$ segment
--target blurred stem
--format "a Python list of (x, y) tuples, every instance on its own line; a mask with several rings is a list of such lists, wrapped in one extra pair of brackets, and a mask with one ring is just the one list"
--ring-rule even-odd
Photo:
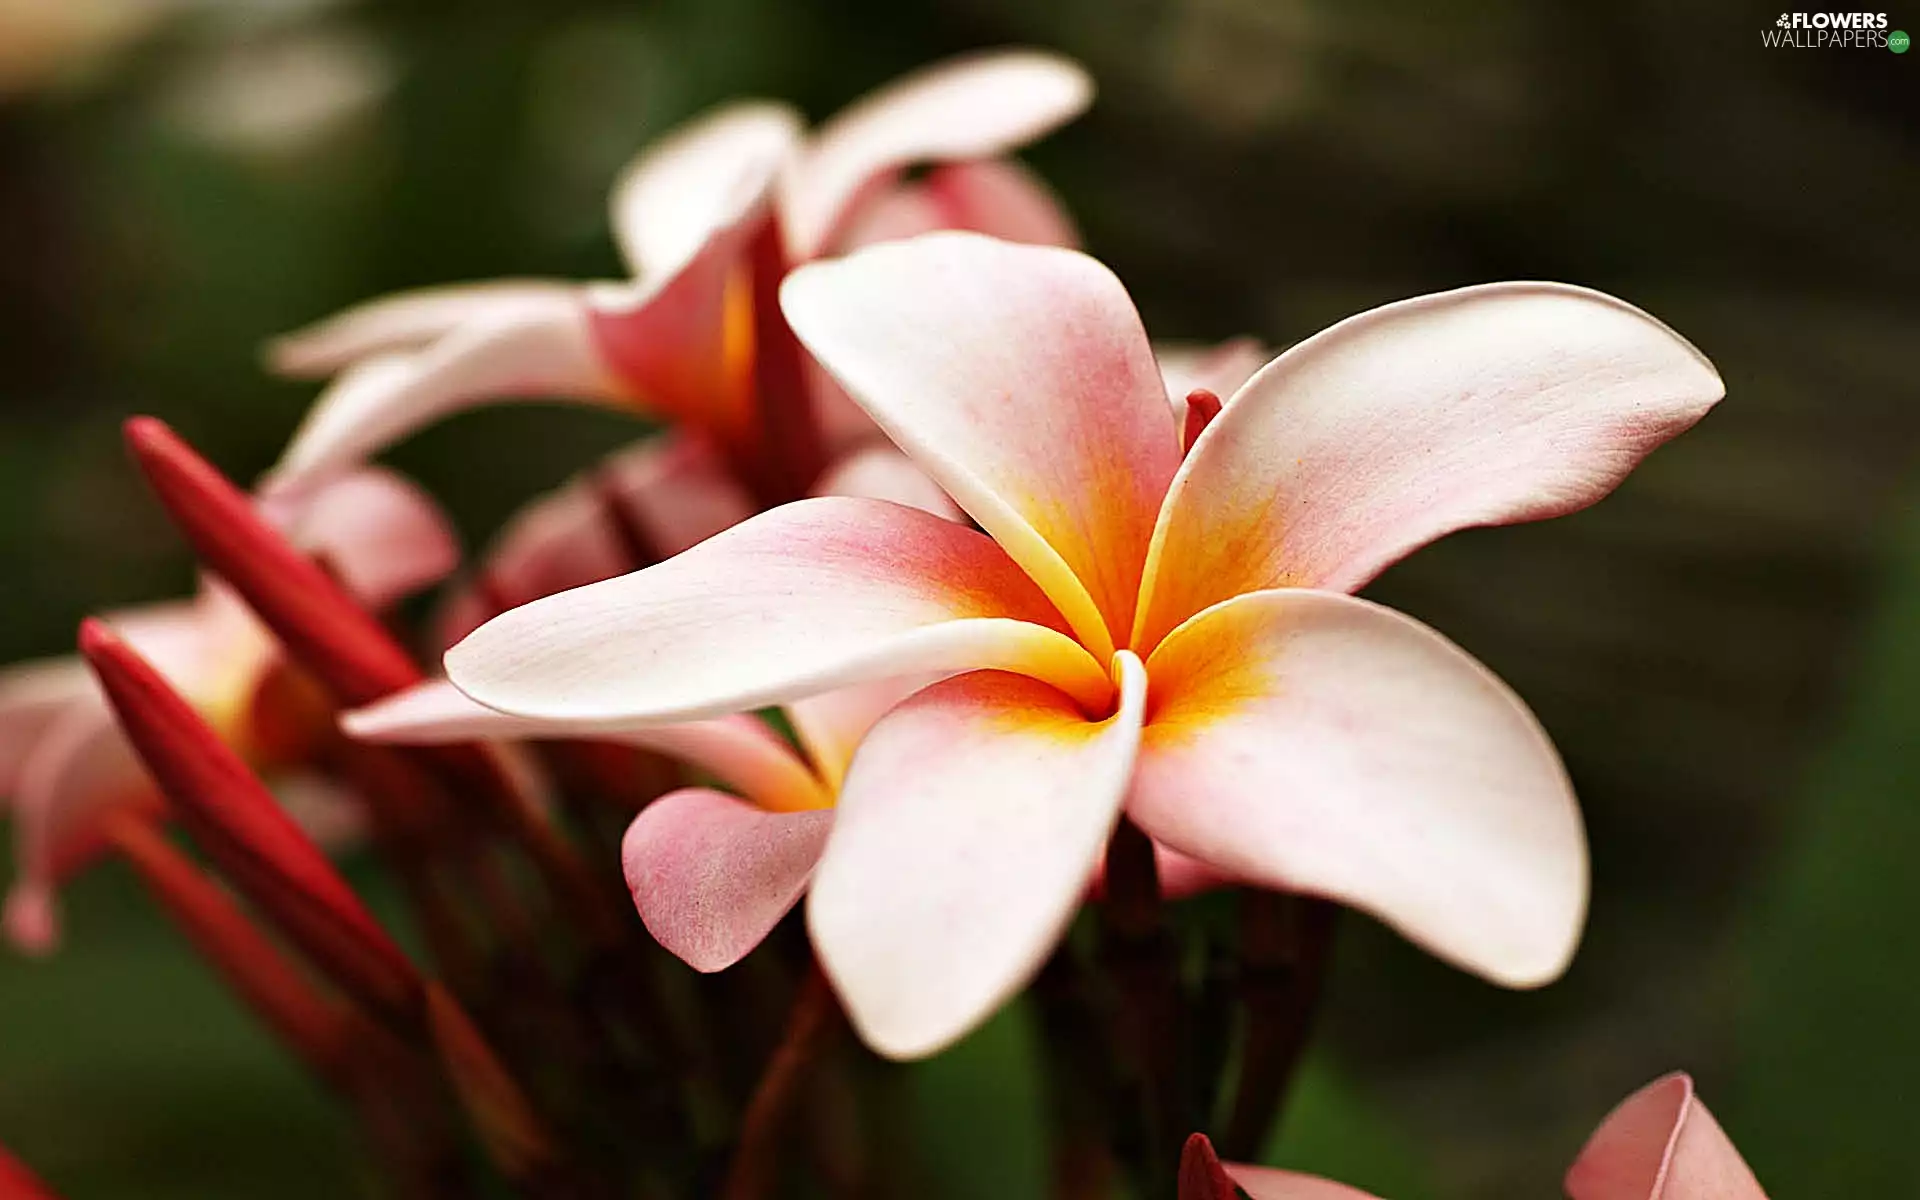
[(1255, 1161), (1279, 1118), (1317, 1009), (1338, 909), (1331, 902), (1306, 896), (1250, 890), (1241, 893), (1240, 1000), (1246, 1033), (1241, 1058), (1240, 1075), (1220, 1151), (1228, 1160)]
[(1107, 1146), (1107, 1131), (1111, 1124), (1103, 1100), (1115, 1091), (1111, 1065), (1097, 1032), (1099, 1026), (1086, 972), (1070, 945), (1061, 944), (1034, 982), (1033, 995), (1039, 1014), (1049, 1099), (1056, 1136), (1051, 1162), (1052, 1194), (1060, 1200), (1102, 1200), (1112, 1192), (1113, 1160)]
[(757, 1200), (770, 1194), (778, 1175), (776, 1171), (781, 1145), (796, 1103), (816, 1065), (844, 1025), (844, 1016), (823, 972), (816, 963), (811, 965), (798, 990), (784, 1033), (755, 1090), (742, 1121), (740, 1137), (723, 1193), (725, 1200)]
[(1185, 1132), (1180, 1111), (1178, 1077), (1182, 1031), (1180, 995), (1172, 940), (1164, 926), (1162, 902), (1153, 842), (1124, 815), (1107, 846), (1101, 958), (1119, 993), (1118, 1036), (1123, 1051), (1139, 1074), (1142, 1145), (1138, 1164), (1142, 1182), (1172, 1178), (1173, 1165)]

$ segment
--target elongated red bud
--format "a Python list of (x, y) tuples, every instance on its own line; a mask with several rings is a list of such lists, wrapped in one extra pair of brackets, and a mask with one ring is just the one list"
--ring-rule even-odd
[(98, 679), (125, 732), (180, 821), (223, 875), (338, 985), (384, 1017), (407, 1027), (418, 1027), (421, 981), (414, 968), (306, 834), (282, 811), (267, 789), (164, 678), (104, 623), (90, 618), (80, 626), (79, 647)]
[(1184, 1145), (1179, 1169), (1178, 1200), (1239, 1200), (1242, 1194), (1225, 1170), (1206, 1135), (1194, 1132)]
[(521, 1089), (457, 1001), (437, 983), (427, 984), (426, 1011), (432, 1038), (456, 1095), (470, 1119), (489, 1158), (509, 1180), (524, 1184), (545, 1174), (555, 1162), (554, 1144), (542, 1121)]
[(0, 1146), (0, 1200), (58, 1200), (55, 1194), (31, 1172), (4, 1148)]
[(1203, 388), (1195, 388), (1186, 396), (1181, 442), (1183, 453), (1190, 451), (1201, 434), (1222, 409), (1222, 401), (1213, 391)]
[(115, 816), (102, 831), (128, 861), (175, 924), (242, 1001), (278, 1036), (284, 1045), (325, 1081), (337, 1081), (350, 1019), (346, 1010), (324, 997), (251, 920), (225, 890), (145, 820)]
[(422, 674), (405, 650), (319, 565), (295, 548), (256, 508), (252, 500), (157, 418), (133, 417), (123, 428), (131, 453), (174, 523), (193, 547), (201, 562), (231, 585), (301, 664), (314, 674), (349, 708), (365, 705), (421, 680)]

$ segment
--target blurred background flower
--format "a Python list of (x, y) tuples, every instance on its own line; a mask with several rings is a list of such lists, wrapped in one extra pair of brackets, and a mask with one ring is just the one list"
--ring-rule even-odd
[[(1729, 401), (1594, 510), (1546, 525), (1454, 537), (1392, 571), (1367, 593), (1432, 623), (1505, 677), (1536, 709), (1570, 764), (1593, 842), (1594, 908), (1586, 943), (1567, 980), (1544, 993), (1508, 995), (1447, 970), (1358, 918), (1347, 922), (1309, 1070), (1274, 1149), (1284, 1161), (1403, 1199), (1549, 1193), (1595, 1117), (1645, 1078), (1686, 1067), (1773, 1194), (1906, 1194), (1920, 1176), (1901, 1146), (1916, 1071), (1920, 812), (1920, 260), (1908, 250), (1920, 201), (1917, 62), (1881, 51), (1763, 49), (1757, 33), (1776, 14), (1731, 0), (1549, 7), (1506, 0), (1429, 7), (1398, 0), (930, 0), (568, 0), (490, 7), (439, 0), (0, 0), (0, 662), (66, 652), (81, 614), (186, 592), (192, 567), (123, 460), (116, 424), (129, 411), (159, 412), (243, 480), (272, 463), (314, 389), (267, 378), (256, 357), (263, 340), (366, 297), (414, 285), (503, 276), (607, 277), (619, 268), (602, 204), (629, 154), (699, 110), (741, 94), (790, 98), (815, 120), (902, 71), (963, 48), (1027, 42), (1080, 58), (1101, 85), (1094, 111), (1028, 153), (1072, 209), (1089, 247), (1128, 281), (1155, 332), (1204, 342), (1242, 333), (1282, 346), (1352, 311), (1422, 292), (1499, 278), (1563, 278), (1623, 295), (1681, 328), (1723, 371)], [(0, 959), (0, 1137), (72, 1198), (343, 1195), (359, 1181), (348, 1134), (113, 869), (72, 892), (73, 949), (50, 966)], [(945, 1057), (899, 1072), (900, 1119), (924, 1131), (928, 1196), (1038, 1196), (1044, 1187), (1031, 1013), (1015, 1008)], [(443, 497), (472, 546), (516, 507), (634, 435), (629, 419), (588, 411), (505, 408), (468, 414), (409, 440), (389, 457)]]

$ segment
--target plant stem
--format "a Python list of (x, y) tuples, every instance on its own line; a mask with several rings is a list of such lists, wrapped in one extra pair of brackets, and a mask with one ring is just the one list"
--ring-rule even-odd
[(739, 1140), (723, 1193), (725, 1200), (757, 1200), (769, 1194), (777, 1177), (776, 1170), (782, 1139), (801, 1093), (817, 1062), (844, 1026), (844, 1016), (824, 974), (815, 962), (802, 981), (781, 1040), (760, 1079), (743, 1118)]
[(1224, 1136), (1220, 1140), (1221, 1153), (1229, 1160), (1256, 1161), (1284, 1106), (1288, 1090), (1308, 1038), (1319, 999), (1338, 909), (1329, 901), (1304, 896), (1249, 890), (1241, 893), (1240, 999), (1246, 1033), (1240, 1075)]

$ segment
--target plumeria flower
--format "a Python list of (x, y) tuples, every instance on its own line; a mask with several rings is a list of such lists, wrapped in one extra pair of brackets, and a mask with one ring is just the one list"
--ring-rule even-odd
[(1504, 985), (1538, 985), (1562, 971), (1582, 925), (1588, 873), (1579, 814), (1557, 755), (1521, 701), (1457, 647), (1409, 618), (1347, 595), (1409, 551), (1456, 528), (1562, 515), (1604, 496), (1646, 453), (1699, 418), (1723, 393), (1711, 364), (1666, 327), (1620, 300), (1566, 285), (1505, 283), (1418, 298), (1359, 315), (1282, 353), (1237, 391), (1184, 455), (1154, 356), (1123, 286), (1083, 254), (938, 233), (800, 269), (782, 292), (792, 328), (879, 424), (986, 532), (871, 499), (820, 498), (772, 509), (650, 569), (538, 601), (493, 619), (445, 656), (451, 682), (484, 705), (567, 730), (610, 730), (720, 717), (879, 678), (946, 675), (874, 724), (849, 768), (807, 906), (820, 960), (869, 1043), (895, 1057), (931, 1053), (963, 1034), (1023, 983), (1059, 938), (1122, 810), (1155, 840), (1247, 883), (1329, 896), (1369, 911), (1434, 953)]
[[(1592, 1135), (1566, 1176), (1564, 1186), (1569, 1200), (1766, 1200), (1763, 1190), (1736, 1148), (1696, 1094), (1691, 1077), (1676, 1072), (1646, 1086), (1618, 1106)], [(1210, 1189), (1198, 1183), (1203, 1167), (1223, 1175), (1253, 1200), (1378, 1200), (1367, 1192), (1317, 1177), (1271, 1168), (1217, 1163), (1204, 1139), (1196, 1136), (1183, 1163), (1182, 1200), (1209, 1200), (1234, 1194), (1219, 1187)]]
[[(798, 498), (814, 480), (807, 468), (784, 486), (768, 482), (768, 455), (801, 454), (798, 443), (820, 436), (806, 410), (818, 408), (835, 449), (858, 435), (843, 397), (803, 361), (777, 310), (775, 288), (789, 266), (870, 241), (950, 226), (1027, 240), (1070, 244), (1074, 230), (1042, 183), (1004, 154), (1079, 114), (1091, 99), (1091, 83), (1079, 67), (1053, 55), (1016, 50), (965, 58), (921, 72), (869, 96), (808, 136), (792, 108), (767, 101), (732, 104), (667, 137), (628, 168), (611, 197), (614, 230), (633, 280), (619, 283), (501, 282), (407, 292), (356, 308), (281, 340), (272, 361), (286, 374), (338, 377), (310, 414), (265, 485), (272, 492), (298, 491), (452, 412), (513, 398), (545, 398), (641, 410), (711, 436), (751, 487), (784, 500)], [(916, 164), (936, 164), (912, 181), (903, 173)]]
[[(102, 814), (123, 804), (159, 806), (159, 800), (85, 665), (77, 656), (18, 665), (0, 672), (0, 798), (11, 798), (17, 869), (5, 906), (4, 931), (17, 948), (47, 951), (59, 940), (54, 892), (60, 878), (99, 849), (90, 836)], [(185, 695), (226, 740), (258, 768), (283, 779), (287, 804), (324, 840), (347, 832), (352, 813), (318, 777), (300, 770), (332, 720), (322, 697), (284, 660), (271, 636), (228, 588), (209, 576), (194, 597), (108, 615), (110, 624)], [(362, 470), (342, 477), (282, 514), (292, 539), (325, 561), (359, 599), (376, 609), (439, 580), (457, 564), (453, 534), (431, 499), (411, 484), (384, 470)]]

